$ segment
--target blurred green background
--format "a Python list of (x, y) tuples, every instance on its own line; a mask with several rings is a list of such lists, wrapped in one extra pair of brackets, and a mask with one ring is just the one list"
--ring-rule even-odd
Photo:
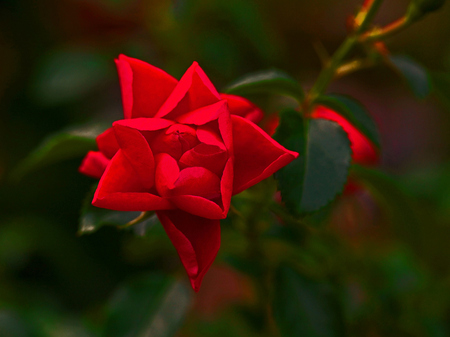
[[(284, 70), (299, 80), (305, 89), (311, 87), (322, 65), (315, 50), (319, 44), (332, 53), (346, 36), (346, 20), (363, 1), (314, 0), (0, 0), (0, 336), (95, 336), (101, 332), (108, 315), (104, 308), (117, 288), (132, 279), (153, 271), (185, 276), (175, 251), (160, 228), (143, 238), (108, 226), (91, 235), (77, 236), (79, 213), (84, 198), (94, 181), (76, 172), (82, 157), (59, 162), (30, 172), (18, 179), (14, 172), (23, 159), (48, 135), (70, 126), (97, 122), (108, 123), (120, 118), (122, 112), (120, 90), (113, 59), (121, 53), (144, 60), (179, 78), (195, 59), (219, 90), (237, 78), (249, 72), (275, 67)], [(365, 105), (379, 125), (383, 147), (381, 169), (401, 184), (404, 195), (389, 194), (380, 202), (366, 191), (341, 197), (335, 204), (327, 224), (320, 227), (316, 238), (302, 245), (301, 256), (311, 268), (331, 276), (341, 289), (342, 320), (349, 336), (446, 336), (450, 334), (450, 252), (448, 242), (450, 235), (450, 114), (450, 5), (386, 42), (391, 53), (410, 55), (442, 80), (426, 100), (417, 100), (399, 76), (385, 65), (366, 70), (334, 82), (329, 91), (353, 95)], [(187, 291), (186, 299), (194, 299), (179, 336), (246, 336), (259, 335), (244, 311), (231, 308), (229, 302), (251, 307), (256, 300), (251, 282), (225, 263), (227, 254), (243, 248), (242, 239), (225, 224), (221, 253), (198, 296)], [(385, 25), (403, 15), (409, 1), (386, 1), (375, 21)], [(260, 97), (256, 100), (271, 114), (287, 102), (283, 100)], [(163, 286), (156, 275), (154, 290)], [(118, 328), (108, 336), (121, 336)]]

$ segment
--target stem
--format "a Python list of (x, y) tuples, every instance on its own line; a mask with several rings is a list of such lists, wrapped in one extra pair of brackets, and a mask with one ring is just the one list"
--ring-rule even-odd
[(326, 67), (321, 71), (319, 75), (317, 80), (314, 85), (311, 89), (309, 95), (308, 103), (310, 104), (319, 96), (323, 93), (328, 86), (332, 79), (334, 78), (336, 69), (340, 66), (342, 62), (358, 41), (357, 37), (354, 35), (348, 37), (338, 49), (333, 56)]
[(383, 40), (403, 30), (408, 27), (414, 22), (407, 17), (403, 17), (382, 28), (375, 29), (366, 33), (361, 36), (361, 40), (365, 42), (373, 42)]
[[(343, 61), (348, 55), (359, 41), (361, 35), (367, 28), (375, 16), (383, 0), (375, 0), (364, 3), (365, 7), (358, 13), (357, 18), (361, 22), (354, 33), (346, 38), (346, 39), (338, 49), (333, 56), (326, 67), (322, 69), (314, 86), (312, 87), (306, 100), (306, 106), (309, 108), (316, 98), (323, 93), (335, 76), (336, 71)], [(308, 114), (308, 111), (304, 112)]]
[(141, 222), (142, 222), (150, 217), (155, 213), (151, 211), (145, 211), (147, 212), (142, 212), (138, 217), (132, 220), (126, 224), (124, 225), (119, 226), (117, 227), (121, 229), (126, 228), (132, 226)]
[(350, 61), (338, 67), (335, 72), (335, 79), (338, 78), (342, 77), (354, 72), (358, 71), (358, 70), (371, 67), (375, 65), (375, 61), (371, 59), (355, 59), (357, 60)]
[(360, 34), (365, 31), (366, 31), (368, 27), (373, 20), (379, 9), (383, 1), (384, 0), (374, 0), (369, 4), (366, 5), (369, 7), (363, 9), (363, 14), (365, 11), (365, 15), (363, 18), (361, 23), (357, 29), (356, 30), (356, 34)]

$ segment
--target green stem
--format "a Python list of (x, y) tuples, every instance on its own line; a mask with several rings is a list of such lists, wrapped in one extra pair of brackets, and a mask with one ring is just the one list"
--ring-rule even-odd
[(406, 17), (402, 17), (402, 18), (390, 24), (383, 28), (379, 29), (375, 29), (366, 33), (361, 36), (361, 40), (365, 42), (371, 42), (380, 41), (385, 39), (402, 31), (410, 26), (414, 21)]
[(314, 85), (311, 89), (309, 94), (308, 101), (309, 104), (313, 103), (315, 99), (323, 93), (328, 86), (332, 79), (334, 78), (336, 69), (340, 66), (343, 61), (358, 41), (358, 38), (354, 35), (348, 37), (338, 49), (333, 56), (328, 64), (320, 73), (317, 80)]
[(355, 32), (346, 38), (346, 39), (338, 49), (333, 56), (326, 67), (324, 67), (318, 77), (317, 81), (311, 89), (306, 101), (306, 106), (309, 108), (316, 98), (322, 94), (326, 89), (335, 76), (336, 71), (341, 65), (344, 60), (359, 41), (361, 35), (367, 28), (375, 16), (383, 0), (375, 0), (371, 3), (369, 8), (363, 10), (363, 17), (360, 25), (357, 27)]
[(122, 229), (135, 225), (144, 221), (151, 217), (154, 213), (153, 211), (145, 211), (147, 212), (142, 212), (138, 217), (132, 220), (126, 224), (125, 225), (117, 226), (118, 228)]
[(370, 7), (368, 8), (364, 18), (363, 19), (361, 24), (357, 28), (355, 33), (358, 35), (367, 30), (368, 26), (370, 25), (378, 11), (383, 1), (384, 0), (374, 0), (370, 5)]

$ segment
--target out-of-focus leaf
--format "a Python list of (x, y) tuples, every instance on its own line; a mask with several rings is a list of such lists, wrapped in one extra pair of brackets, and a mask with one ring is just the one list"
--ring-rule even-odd
[(333, 110), (345, 118), (371, 141), (376, 147), (380, 148), (380, 135), (377, 126), (372, 118), (361, 103), (348, 96), (333, 94), (334, 95), (321, 96), (316, 101), (317, 104), (326, 106)]
[(285, 95), (294, 98), (300, 102), (304, 99), (304, 94), (302, 89), (296, 80), (280, 70), (267, 70), (251, 74), (245, 76), (228, 86), (225, 90), (226, 93), (240, 95), (244, 95), (259, 93), (267, 93)]
[(282, 266), (276, 271), (275, 286), (275, 291), (273, 301), (273, 314), (282, 337), (302, 336), (303, 337), (330, 337), (345, 336), (345, 333), (340, 309), (330, 287), (325, 284), (314, 281), (300, 274), (294, 270), (286, 266)]
[(82, 50), (63, 50), (61, 51), (55, 51), (44, 58), (39, 65), (32, 87), (32, 92), (36, 100), (44, 105), (54, 105), (63, 103), (77, 99), (97, 88), (108, 81), (112, 74), (113, 64), (109, 65), (111, 61), (99, 54)]
[(190, 305), (192, 293), (187, 284), (183, 282), (177, 281), (166, 275), (160, 274), (151, 274), (144, 277), (141, 277), (130, 282), (116, 292), (109, 305), (107, 319), (103, 333), (103, 337), (166, 337), (173, 336), (179, 328)]
[[(97, 184), (95, 184), (84, 200), (79, 221), (79, 227), (78, 234), (80, 235), (93, 233), (102, 227), (110, 225), (113, 226), (123, 226), (140, 216), (141, 212), (124, 212), (111, 210), (95, 207), (91, 203)], [(155, 213), (152, 216), (133, 226), (135, 234), (140, 236), (144, 236), (150, 228), (159, 222), (159, 221)]]
[(25, 322), (22, 319), (12, 312), (5, 310), (0, 310), (0, 336), (5, 337), (31, 337), (36, 335), (32, 334), (29, 325)]
[(183, 328), (180, 336), (201, 337), (226, 337), (230, 336), (235, 337), (254, 337), (261, 336), (261, 333), (256, 332), (251, 327), (246, 316), (236, 310), (234, 311), (229, 311), (223, 312), (220, 316), (216, 317), (212, 320), (196, 319), (190, 319)]
[(422, 226), (419, 211), (417, 207), (409, 195), (405, 191), (404, 187), (393, 177), (376, 169), (366, 167), (357, 165), (353, 165), (351, 169), (351, 175), (361, 182), (372, 192), (374, 196), (382, 205), (382, 209), (386, 210), (397, 230), (400, 230), (404, 240), (408, 240), (414, 244), (422, 240), (420, 233)]
[(83, 156), (89, 151), (97, 148), (95, 139), (97, 135), (101, 133), (106, 127), (99, 125), (91, 125), (65, 130), (51, 135), (42, 141), (40, 145), (19, 164), (12, 174), (12, 178), (18, 180), (30, 172), (57, 162)]
[(431, 89), (431, 85), (430, 76), (425, 68), (417, 62), (407, 56), (399, 55), (391, 55), (388, 59), (390, 63), (394, 68), (404, 78), (414, 94), (417, 98), (422, 99), (426, 98), (430, 93)]
[(450, 109), (450, 73), (432, 73), (431, 75), (431, 79), (433, 88), (433, 92), (437, 95), (438, 99), (449, 109)]
[(274, 138), (287, 148), (300, 153), (299, 157), (288, 165), (277, 172), (276, 175), (283, 200), (288, 208), (295, 214), (302, 214), (315, 211), (325, 206), (335, 198), (343, 189), (346, 182), (351, 159), (351, 150), (349, 141), (346, 133), (337, 123), (319, 119), (303, 120), (296, 110), (285, 110), (280, 115), (280, 124)]

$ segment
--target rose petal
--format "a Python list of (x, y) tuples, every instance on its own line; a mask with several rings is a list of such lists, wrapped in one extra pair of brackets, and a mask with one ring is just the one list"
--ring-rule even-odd
[(120, 80), (124, 111), (124, 118), (153, 117), (169, 96), (177, 84), (177, 80), (162, 70), (140, 60), (128, 57), (124, 55), (120, 55), (116, 62)]
[(218, 127), (218, 123), (217, 123), (212, 122), (207, 124), (199, 126), (197, 129), (197, 137), (200, 142), (206, 144), (214, 146), (226, 151), (226, 148), (224, 143), (220, 135), (220, 131)]
[(157, 215), (166, 232), (176, 249), (189, 277), (193, 289), (198, 292), (203, 278), (213, 262), (216, 256), (220, 246), (220, 220), (211, 220), (200, 217), (178, 210), (173, 211), (158, 211)]
[(185, 195), (181, 196), (172, 196), (170, 199), (171, 202), (180, 209), (195, 215), (210, 219), (224, 219), (227, 215), (228, 210), (224, 211), (218, 204), (213, 201), (206, 199), (202, 197), (189, 195)]
[(199, 143), (196, 134), (196, 130), (189, 126), (181, 124), (174, 124), (163, 132), (156, 133), (152, 135), (147, 135), (147, 138), (154, 154), (162, 153), (166, 153), (170, 155), (177, 160), (181, 157), (183, 153), (189, 150), (193, 147)]
[(175, 122), (166, 119), (158, 118), (136, 118), (132, 119), (127, 119), (115, 121), (112, 126), (119, 125), (127, 127), (132, 128), (141, 131), (155, 131), (164, 129), (169, 127), (175, 123)]
[(111, 159), (116, 153), (119, 149), (119, 148), (113, 128), (109, 128), (101, 134), (96, 137), (96, 139), (97, 145), (99, 149), (107, 158)]
[(224, 113), (223, 113), (219, 116), (218, 121), (219, 131), (225, 146), (229, 153), (229, 156), (232, 157), (233, 155), (233, 131), (232, 127), (231, 116), (229, 112), (228, 111)]
[(218, 176), (222, 176), (222, 173), (228, 156), (226, 150), (220, 149), (219, 147), (210, 145), (203, 144), (199, 144), (192, 149), (184, 153), (179, 160), (179, 164), (181, 168), (200, 166), (205, 168), (209, 170)]
[(215, 174), (209, 170), (203, 167), (189, 167), (180, 171), (179, 176), (175, 183), (171, 194), (172, 196), (187, 195), (193, 195), (203, 197), (207, 199), (213, 199), (220, 196), (220, 178)]
[(155, 156), (156, 163), (155, 183), (158, 193), (163, 197), (171, 195), (171, 191), (174, 187), (174, 183), (178, 178), (180, 173), (178, 165), (175, 159), (166, 153), (162, 153)]
[(93, 206), (120, 211), (145, 211), (171, 209), (175, 207), (168, 200), (147, 192), (135, 173), (134, 169), (120, 149), (116, 155), (112, 158), (100, 180), (92, 202)]
[(230, 206), (233, 189), (234, 164), (234, 157), (229, 157), (224, 169), (221, 181), (221, 190), (222, 202), (223, 212), (226, 216), (229, 210)]
[(98, 151), (89, 151), (83, 160), (79, 168), (79, 172), (93, 178), (100, 178), (104, 172), (110, 160), (102, 153)]
[(180, 123), (187, 124), (202, 125), (214, 120), (218, 118), (220, 114), (227, 112), (227, 104), (225, 100), (218, 101), (219, 102), (199, 108), (195, 110), (185, 113), (175, 119)]
[(163, 117), (167, 115), (167, 118), (172, 120), (187, 112), (216, 103), (221, 100), (220, 96), (214, 86), (200, 67), (195, 61), (182, 77), (173, 91), (159, 110), (156, 115), (156, 117)]
[(372, 165), (378, 163), (379, 156), (374, 145), (357, 129), (349, 122), (343, 117), (337, 113), (331, 110), (324, 107), (318, 106), (312, 114), (312, 118), (321, 118), (329, 120), (336, 122), (345, 130), (348, 135), (353, 153), (352, 158), (355, 162), (368, 165)]
[(137, 176), (142, 184), (143, 188), (148, 189), (152, 188), (154, 184), (155, 168), (155, 163), (152, 151), (145, 138), (138, 130), (122, 126), (118, 124), (114, 124), (114, 129), (116, 136), (118, 142), (123, 154), (127, 157), (128, 161), (132, 166)]
[(256, 124), (260, 122), (263, 119), (264, 115), (261, 109), (260, 109), (254, 104), (249, 100), (239, 96), (224, 94), (220, 94), (221, 98), (227, 100), (230, 114), (237, 115), (245, 118)]
[(255, 124), (239, 116), (232, 115), (231, 119), (233, 126), (234, 156), (235, 156), (233, 194), (239, 193), (268, 177), (281, 168), (289, 163), (297, 157), (298, 153), (286, 149), (274, 140)]

